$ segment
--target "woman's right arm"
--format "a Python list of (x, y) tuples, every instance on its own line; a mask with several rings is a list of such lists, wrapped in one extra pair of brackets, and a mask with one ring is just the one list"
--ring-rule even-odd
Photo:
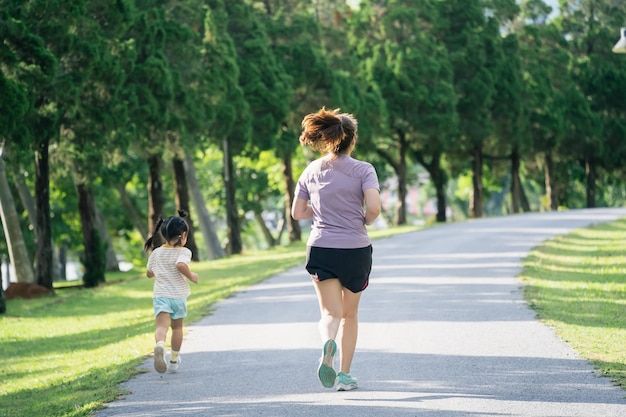
[(371, 225), (379, 215), (381, 210), (381, 203), (380, 194), (378, 190), (374, 188), (364, 190), (365, 212), (365, 225)]
[(291, 212), (291, 214), (294, 220), (300, 220), (311, 219), (313, 215), (312, 207), (308, 205), (308, 200), (301, 199), (296, 197), (293, 202)]

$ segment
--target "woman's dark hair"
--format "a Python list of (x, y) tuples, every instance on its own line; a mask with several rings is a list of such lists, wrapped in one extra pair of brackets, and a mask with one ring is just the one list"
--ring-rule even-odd
[(178, 210), (179, 216), (172, 216), (165, 219), (160, 218), (156, 225), (153, 233), (147, 240), (144, 245), (144, 251), (149, 252), (163, 244), (163, 241), (168, 242), (178, 237), (178, 239), (174, 246), (181, 244), (181, 234), (184, 232), (188, 232), (189, 227), (185, 218), (189, 215), (183, 210)]
[(326, 153), (330, 152), (336, 154), (344, 153), (349, 147), (353, 139), (357, 137), (356, 133), (358, 124), (353, 115), (345, 113), (340, 113), (340, 109), (328, 110), (324, 107), (316, 113), (307, 114), (302, 121), (302, 130), (299, 140), (302, 145), (308, 145), (315, 150)]

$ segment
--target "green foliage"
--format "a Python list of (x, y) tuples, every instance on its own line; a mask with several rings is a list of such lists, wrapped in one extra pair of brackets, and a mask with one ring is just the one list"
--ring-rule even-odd
[[(287, 111), (280, 123), (280, 128), (275, 141), (275, 152), (281, 159), (286, 160), (290, 157), (299, 158), (302, 154), (298, 152), (300, 124), (304, 115), (318, 110), (322, 105), (329, 105), (329, 98), (333, 75), (330, 62), (325, 55), (322, 39), (323, 29), (319, 20), (309, 12), (308, 7), (302, 4), (291, 7), (279, 3), (279, 6), (266, 8), (266, 16), (262, 17), (270, 42), (270, 47), (273, 55), (280, 64), (289, 80), (288, 94), (278, 99), (287, 106)], [(294, 170), (299, 170), (301, 165), (294, 162)]]
[(0, 72), (0, 138), (10, 137), (17, 129), (19, 125), (18, 121), (26, 114), (28, 106), (24, 91), (20, 89), (16, 83), (6, 78), (2, 72)]
[[(226, 2), (225, 6), (228, 14), (228, 31), (234, 42), (237, 53), (237, 64), (240, 70), (239, 83), (241, 87), (250, 112), (248, 116), (242, 114), (238, 126), (236, 136), (237, 142), (231, 141), (231, 145), (235, 145), (234, 152), (244, 147), (249, 134), (254, 133), (254, 141), (252, 149), (256, 148), (264, 150), (273, 148), (276, 138), (279, 134), (280, 127), (288, 111), (288, 98), (291, 94), (290, 89), (291, 79), (273, 53), (265, 26), (256, 10), (242, 2)], [(248, 122), (251, 130), (247, 130)]]
[(242, 208), (244, 212), (250, 210), (257, 212), (261, 212), (265, 209), (270, 210), (275, 210), (279, 207), (282, 212), (282, 204), (273, 207), (268, 206), (268, 202), (272, 200), (276, 201), (282, 196), (281, 189), (282, 175), (279, 162), (271, 151), (264, 151), (259, 153), (257, 158), (253, 158), (241, 157), (237, 159), (238, 173), (237, 177), (238, 181), (238, 189), (241, 197), (237, 199), (242, 202)]
[(228, 24), (229, 18), (222, 0), (212, 0), (207, 2), (209, 7), (206, 11), (204, 22), (204, 36), (202, 42), (202, 55), (205, 63), (207, 82), (207, 89), (204, 94), (204, 98), (213, 107), (214, 115), (213, 123), (209, 125), (207, 131), (209, 138), (214, 139), (214, 143), (221, 144), (221, 140), (230, 135), (233, 128), (237, 123), (241, 123), (241, 118), (248, 117), (249, 105), (244, 99), (244, 94), (239, 83), (240, 71), (238, 64), (236, 46), (228, 30)]
[(494, 75), (491, 71), (488, 53), (490, 45), (498, 29), (496, 21), (491, 20), (485, 21), (478, 1), (452, 1), (444, 7), (443, 16), (450, 26), (443, 40), (450, 53), (454, 74), (454, 86), (458, 98), (457, 109), (459, 117), (462, 142), (465, 150), (470, 150), (477, 145), (481, 145), (490, 132), (491, 125), (489, 112), (493, 103), (494, 87)]
[[(4, 2), (0, 14), (0, 36), (3, 40), (0, 50), (0, 56), (3, 63), (1, 79), (6, 88), (1, 88), (2, 102), (8, 107), (2, 111), (3, 115), (17, 117), (10, 120), (4, 120), (0, 129), (3, 135), (12, 134), (12, 141), (20, 146), (30, 147), (38, 135), (53, 135), (56, 127), (56, 113), (49, 87), (58, 70), (58, 61), (45, 44), (40, 34), (33, 32), (26, 22), (30, 20), (27, 9), (18, 7), (18, 2)], [(28, 110), (25, 115), (23, 107), (26, 103)], [(43, 91), (48, 91), (48, 96), (42, 96)]]
[[(484, 154), (501, 157), (485, 164), (482, 183), (487, 187), (485, 197), (508, 194), (510, 163), (503, 157), (518, 149), (531, 207), (540, 207), (548, 156), (554, 164), (553, 178), (559, 205), (582, 208), (594, 184), (597, 205), (622, 205), (622, 186), (626, 145), (626, 59), (610, 51), (626, 11), (621, 2), (563, 1), (555, 19), (548, 20), (549, 7), (539, 0), (437, 1), (361, 1), (349, 8), (346, 2), (291, 0), (229, 2), (221, 0), (78, 2), (0, 0), (0, 137), (7, 139), (7, 174), (24, 173), (32, 193), (41, 196), (48, 191), (34, 190), (33, 150), (43, 143), (50, 143), (51, 169), (51, 221), (53, 241), (76, 252), (83, 249), (73, 178), (89, 185), (110, 229), (116, 251), (131, 252), (138, 262), (143, 260), (140, 252), (130, 249), (137, 239), (134, 224), (119, 203), (118, 184), (125, 184), (139, 215), (147, 217), (147, 155), (163, 155), (165, 161), (184, 152), (213, 154), (199, 168), (204, 195), (222, 235), (225, 198), (222, 174), (221, 144), (227, 138), (234, 156), (240, 220), (249, 209), (274, 210), (288, 197), (282, 172), (294, 166), (294, 177), (314, 155), (298, 150), (301, 117), (325, 105), (351, 112), (359, 119), (359, 142), (354, 156), (373, 162), (382, 181), (407, 171), (407, 184), (414, 182), (416, 161), (427, 169), (440, 191), (458, 184), (454, 177), (466, 172), (470, 165), (468, 151), (480, 145)], [(175, 202), (168, 168), (162, 172), (165, 210), (172, 213)], [(28, 247), (34, 242), (33, 227), (18, 200)], [(587, 182), (584, 163), (598, 178)], [(268, 158), (265, 150), (272, 150), (277, 158)]]
[(520, 49), (517, 34), (509, 34), (501, 40), (499, 47), (494, 51), (495, 93), (492, 112), (492, 117), (494, 124), (494, 131), (497, 143), (493, 146), (499, 150), (506, 144), (509, 151), (516, 148), (529, 149), (530, 145), (528, 130), (528, 123), (524, 117), (525, 107), (523, 73), (523, 64), (520, 54)]

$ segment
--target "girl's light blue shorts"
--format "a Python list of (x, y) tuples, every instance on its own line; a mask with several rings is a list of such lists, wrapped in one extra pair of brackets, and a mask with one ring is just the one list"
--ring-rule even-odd
[(177, 298), (155, 297), (153, 299), (154, 313), (155, 317), (160, 313), (164, 312), (170, 314), (172, 319), (178, 319), (187, 317), (187, 307), (185, 298)]

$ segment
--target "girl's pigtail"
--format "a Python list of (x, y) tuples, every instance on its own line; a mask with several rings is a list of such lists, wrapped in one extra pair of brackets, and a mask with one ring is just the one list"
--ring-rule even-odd
[(164, 219), (160, 218), (156, 225), (152, 235), (148, 238), (144, 245), (144, 250), (145, 252), (149, 252), (153, 250), (154, 248), (153, 244), (154, 242), (154, 238), (159, 232), (160, 227), (163, 223)]

